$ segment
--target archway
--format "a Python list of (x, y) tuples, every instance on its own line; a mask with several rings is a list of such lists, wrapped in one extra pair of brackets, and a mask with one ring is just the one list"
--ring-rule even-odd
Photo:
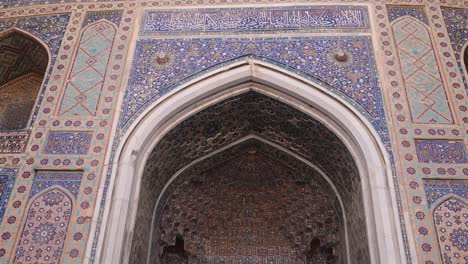
[[(403, 263), (404, 248), (397, 223), (398, 219), (393, 188), (390, 168), (387, 156), (370, 124), (349, 105), (327, 93), (298, 78), (284, 73), (279, 69), (259, 62), (247, 61), (234, 64), (229, 70), (223, 69), (192, 81), (187, 87), (167, 96), (154, 106), (138, 124), (134, 126), (127, 140), (118, 149), (119, 156), (118, 173), (115, 178), (115, 185), (105, 234), (102, 238), (105, 246), (99, 251), (102, 260), (127, 263), (130, 258), (135, 223), (141, 224), (136, 218), (137, 210), (136, 205), (140, 199), (141, 177), (144, 173), (146, 161), (150, 156), (153, 149), (177, 124), (208, 107), (238, 95), (252, 91), (289, 106), (314, 120), (328, 129), (338, 139), (355, 162), (355, 166), (360, 183), (358, 187), (361, 192), (362, 209), (358, 211), (363, 217), (366, 242), (365, 247), (369, 254), (369, 263)], [(168, 181), (162, 184), (163, 191), (168, 187)], [(314, 240), (307, 247), (313, 248)], [(351, 252), (350, 257), (358, 256)], [(137, 177), (129, 177), (124, 175), (133, 175)], [(154, 216), (147, 216), (150, 220)]]
[(2, 63), (0, 69), (0, 131), (6, 131), (21, 130), (27, 128), (35, 104), (44, 78), (49, 61), (49, 54), (46, 46), (27, 33), (16, 29), (10, 29), (0, 34), (0, 57), (2, 57)]

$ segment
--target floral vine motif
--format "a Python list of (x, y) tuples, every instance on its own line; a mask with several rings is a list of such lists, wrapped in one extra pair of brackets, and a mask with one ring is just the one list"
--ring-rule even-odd
[(64, 194), (62, 192), (53, 190), (47, 193), (43, 196), (43, 200), (46, 205), (49, 206), (58, 205), (62, 202), (64, 198)]
[(32, 240), (36, 243), (40, 245), (47, 244), (55, 238), (53, 237), (57, 234), (56, 232), (56, 228), (50, 223), (42, 223), (37, 227), (36, 227), (34, 232), (32, 234)]

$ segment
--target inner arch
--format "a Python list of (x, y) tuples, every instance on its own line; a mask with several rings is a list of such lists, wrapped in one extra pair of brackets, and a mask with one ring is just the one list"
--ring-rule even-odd
[[(140, 195), (132, 246), (131, 263), (143, 263), (147, 261), (148, 250), (152, 252), (150, 259), (152, 264), (164, 254), (164, 247), (176, 246), (177, 234), (173, 233), (171, 238), (160, 244), (160, 233), (151, 239), (154, 244), (149, 245), (151, 224), (155, 222), (154, 230), (159, 230), (161, 213), (156, 213), (154, 222), (152, 212), (165, 185), (174, 174), (183, 167), (193, 161), (249, 135), (257, 135), (283, 147), (313, 163), (329, 177), (343, 199), (346, 222), (342, 224), (348, 227), (350, 258), (355, 263), (369, 263), (369, 255), (360, 180), (356, 165), (351, 155), (341, 140), (331, 131), (318, 121), (291, 106), (269, 97), (255, 92), (248, 92), (233, 97), (202, 110), (179, 124), (162, 138), (156, 146), (147, 161), (141, 184)], [(308, 250), (297, 254), (306, 255), (318, 245), (314, 237), (308, 237), (308, 241), (303, 241), (301, 247)], [(306, 175), (315, 182), (321, 182), (311, 172)], [(326, 183), (317, 185), (326, 193)], [(194, 178), (203, 173), (189, 175)], [(329, 204), (336, 204), (336, 200)]]

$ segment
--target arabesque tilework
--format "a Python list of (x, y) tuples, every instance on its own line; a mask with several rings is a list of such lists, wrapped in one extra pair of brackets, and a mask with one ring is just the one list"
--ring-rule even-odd
[(426, 194), (426, 198), (428, 203), (428, 207), (431, 208), (434, 203), (440, 202), (441, 198), (453, 194), (460, 197), (464, 199), (468, 199), (468, 180), (453, 180), (431, 179), (424, 179), (424, 189)]
[[(464, 68), (462, 65), (463, 63), (463, 49), (467, 49), (468, 39), (468, 13), (465, 9), (456, 8), (442, 7), (441, 9), (447, 29), (458, 65), (462, 74), (468, 70), (467, 64)], [(465, 86), (468, 92), (468, 76), (462, 75), (464, 79)]]
[(113, 23), (115, 25), (119, 27), (122, 16), (122, 11), (120, 10), (116, 10), (114, 11), (106, 11), (86, 12), (86, 14), (83, 23), (83, 27), (85, 27), (90, 24), (94, 23), (100, 20), (106, 20)]
[(466, 148), (463, 142), (461, 141), (435, 140), (415, 140), (415, 145), (418, 158), (418, 161), (424, 163), (464, 163), (468, 162), (468, 159), (466, 155)]
[(392, 22), (399, 18), (406, 16), (410, 16), (411, 17), (416, 18), (422, 22), (427, 25), (429, 24), (426, 12), (425, 11), (425, 6), (416, 6), (410, 5), (412, 6), (405, 5), (407, 6), (397, 5), (389, 5), (387, 6), (389, 21)]
[(44, 153), (48, 154), (85, 155), (88, 153), (91, 144), (92, 134), (91, 132), (78, 132), (56, 131), (51, 131), (48, 136), (45, 145), (44, 149)]
[[(381, 131), (385, 131), (385, 120), (381, 92), (378, 86), (378, 79), (376, 75), (371, 42), (369, 37), (311, 37), (307, 38), (272, 38), (250, 39), (182, 39), (172, 40), (146, 39), (138, 41), (128, 88), (125, 99), (124, 111), (121, 117), (121, 125), (125, 130), (136, 117), (152, 103), (162, 96), (196, 75), (250, 56), (254, 58), (274, 64), (300, 74), (325, 86), (353, 104)], [(349, 57), (347, 62), (339, 62), (335, 60), (334, 56), (338, 49), (345, 50)]]
[[(16, 27), (44, 43), (50, 53), (46, 75), (26, 130), (0, 133), (0, 173), (9, 170), (10, 180), (0, 182), (3, 218), (0, 225), (0, 262), (82, 263), (89, 244), (90, 263), (99, 263), (95, 256), (99, 249), (98, 236), (104, 232), (104, 212), (108, 205), (117, 147), (141, 112), (187, 81), (247, 56), (279, 66), (306, 79), (320, 83), (337, 96), (346, 100), (374, 124), (391, 154), (394, 184), (407, 263), (465, 263), (467, 228), (458, 222), (466, 222), (466, 180), (468, 176), (468, 164), (462, 161), (468, 130), (466, 79), (460, 54), (467, 41), (466, 20), (468, 0), (337, 0), (329, 2), (310, 0), (295, 1), (293, 5), (282, 0), (187, 0), (175, 1), (131, 0), (127, 1), (71, 0), (0, 0), (0, 32)], [(85, 106), (92, 111), (79, 110), (80, 115), (59, 115), (62, 98), (74, 65), (83, 30), (100, 21), (116, 25), (114, 42), (107, 52), (106, 72), (97, 93), (91, 93), (92, 102)], [(258, 10), (280, 10), (271, 13), (271, 18), (287, 22), (276, 28), (269, 19), (267, 24), (236, 23), (250, 16), (242, 15), (219, 27), (229, 17), (219, 16), (215, 25), (193, 14), (229, 13), (222, 10), (238, 10), (246, 9), (260, 15), (269, 14)], [(420, 31), (406, 31), (404, 38), (420, 37), (418, 45), (405, 45), (405, 52), (427, 51), (423, 61), (400, 56), (401, 46), (395, 41), (392, 25), (402, 21)], [(407, 92), (408, 67), (415, 69), (421, 82), (424, 71), (436, 71), (430, 84), (439, 83), (441, 88), (425, 92), (423, 98)], [(45, 152), (48, 137), (52, 131), (92, 134), (84, 146), (66, 137), (55, 151)], [(52, 180), (40, 180), (41, 171), (82, 172), (81, 184), (74, 181), (60, 184)], [(357, 10), (353, 26), (347, 28), (329, 26), (345, 20), (335, 20), (337, 7), (341, 10)], [(306, 15), (289, 10), (323, 10), (327, 14), (322, 22), (331, 23), (317, 28), (312, 20), (300, 22)], [(333, 60), (334, 52), (343, 50), (350, 56), (345, 63)], [(150, 18), (152, 13), (179, 18), (170, 22)], [(198, 22), (196, 31), (187, 31), (187, 19)], [(39, 253), (25, 246), (25, 241), (38, 244)], [(144, 31), (145, 23), (153, 27), (156, 20), (156, 30)], [(411, 232), (415, 245), (410, 245), (406, 237)], [(10, 190), (9, 200), (3, 200), (4, 190)], [(304, 51), (300, 44), (313, 48), (313, 52)], [(49, 218), (61, 217), (52, 224), (45, 219)], [(415, 248), (415, 259), (411, 259), (410, 248)], [(403, 212), (407, 214), (409, 221), (404, 221)], [(430, 87), (426, 78), (422, 86)], [(91, 222), (97, 222), (95, 230)]]
[(15, 182), (18, 171), (17, 169), (13, 168), (0, 168), (0, 224), (3, 220), (3, 218), (7, 204)]

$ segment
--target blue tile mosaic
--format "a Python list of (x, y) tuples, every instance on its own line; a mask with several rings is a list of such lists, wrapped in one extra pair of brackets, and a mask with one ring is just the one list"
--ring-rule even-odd
[(389, 21), (392, 22), (399, 18), (406, 16), (410, 16), (415, 18), (428, 25), (428, 20), (427, 15), (425, 11), (425, 7), (423, 6), (408, 6), (392, 5), (388, 5), (387, 8), (388, 13)]
[(428, 204), (430, 208), (436, 201), (445, 196), (449, 194), (454, 194), (468, 200), (468, 180), (456, 180), (434, 179), (423, 179), (424, 187)]
[(162, 11), (147, 11), (144, 16), (141, 34), (146, 35), (156, 33), (168, 33), (219, 32), (223, 33), (240, 31), (255, 32), (299, 30), (322, 29), (353, 29), (353, 31), (369, 29), (369, 23), (367, 7), (363, 6), (315, 6), (311, 7), (288, 7), (237, 9), (233, 8), (227, 9), (180, 10)]
[(18, 173), (18, 169), (12, 168), (0, 168), (0, 222), (1, 224), (9, 199), (10, 195), (14, 185), (17, 173)]
[(81, 171), (37, 171), (32, 188), (30, 195), (32, 197), (36, 194), (50, 187), (55, 185), (60, 186), (68, 190), (76, 198), (80, 189), (83, 172)]
[[(120, 126), (125, 130), (138, 115), (161, 96), (194, 77), (207, 71), (243, 59), (247, 56), (269, 62), (322, 84), (348, 101), (361, 111), (374, 124), (378, 131), (385, 131), (386, 124), (381, 93), (378, 83), (372, 51), (371, 41), (369, 37), (311, 37), (307, 38), (279, 38), (247, 39), (207, 39), (173, 40), (144, 39), (138, 41), (127, 91), (126, 92)], [(346, 61), (340, 62), (335, 56), (338, 50), (343, 50), (347, 55)]]
[(45, 145), (44, 149), (44, 153), (48, 154), (79, 155), (83, 155), (87, 154), (91, 144), (92, 132), (73, 132), (55, 131), (51, 131), (48, 136)]
[(468, 43), (468, 13), (466, 9), (450, 8), (443, 7), (441, 8), (445, 23), (447, 27), (448, 34), (450, 38), (457, 62), (465, 84), (465, 88), (468, 92), (468, 84), (467, 75), (463, 74), (465, 70), (462, 65), (464, 60), (463, 55), (464, 50), (462, 50), (465, 44)]
[(416, 150), (419, 162), (428, 163), (464, 163), (468, 162), (464, 143), (461, 141), (435, 140), (415, 140)]
[(113, 23), (117, 26), (121, 25), (120, 24), (121, 19), (122, 15), (122, 11), (97, 11), (95, 12), (87, 12), (85, 18), (83, 22), (83, 27), (85, 27), (90, 24), (94, 23), (102, 19), (105, 19)]

